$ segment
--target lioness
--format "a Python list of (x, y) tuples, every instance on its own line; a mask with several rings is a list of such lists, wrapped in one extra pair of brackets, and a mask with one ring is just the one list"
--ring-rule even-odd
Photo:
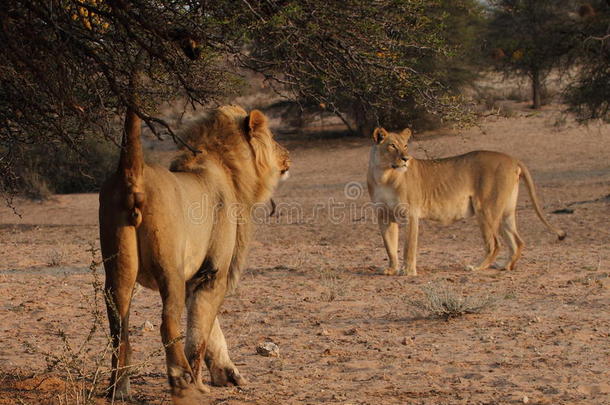
[(565, 232), (554, 227), (544, 218), (538, 202), (530, 173), (523, 163), (503, 153), (487, 151), (475, 151), (453, 157), (431, 160), (419, 160), (409, 155), (407, 144), (412, 132), (407, 128), (400, 133), (390, 133), (381, 127), (373, 131), (374, 144), (370, 154), (367, 184), (371, 198), (378, 208), (378, 219), (384, 243), (389, 259), (389, 266), (384, 270), (384, 274), (400, 274), (397, 255), (398, 243), (398, 220), (408, 216), (409, 227), (404, 259), (407, 275), (416, 275), (416, 256), (419, 219), (424, 218), (448, 224), (460, 219), (475, 215), (480, 226), (487, 254), (483, 261), (473, 269), (486, 269), (493, 263), (499, 251), (499, 234), (501, 233), (509, 249), (508, 261), (498, 267), (512, 270), (520, 256), (524, 244), (517, 231), (515, 217), (520, 178), (524, 179), (538, 217), (561, 240), (566, 236)]
[[(100, 193), (100, 238), (105, 268), (108, 317), (115, 351), (112, 359), (111, 396), (122, 397), (128, 396), (130, 355), (129, 334), (129, 308), (135, 282), (159, 291), (162, 299), (161, 337), (166, 351), (167, 370), (173, 399), (176, 404), (196, 404), (206, 389), (201, 381), (202, 358), (208, 367), (213, 385), (241, 384), (245, 382), (230, 358), (217, 315), (226, 293), (236, 284), (243, 266), (250, 234), (252, 205), (269, 199), (281, 176), (286, 175), (290, 164), (287, 151), (275, 142), (264, 114), (257, 110), (247, 113), (239, 107), (225, 106), (194, 123), (183, 135), (186, 142), (202, 152), (197, 155), (185, 150), (172, 164), (171, 171), (162, 166), (144, 164), (140, 139), (141, 119), (132, 111), (128, 111), (125, 132), (118, 170), (104, 184)], [(181, 343), (180, 323), (185, 304), (187, 309), (186, 342)]]

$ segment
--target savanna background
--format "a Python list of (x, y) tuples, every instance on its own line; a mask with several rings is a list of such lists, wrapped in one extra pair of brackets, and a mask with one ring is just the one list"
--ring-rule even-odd
[[(0, 4), (0, 184), (4, 201), (0, 213), (0, 404), (170, 403), (159, 327), (161, 304), (157, 293), (138, 287), (131, 308), (131, 330), (134, 359), (131, 401), (103, 399), (110, 370), (110, 352), (99, 247), (96, 193), (105, 176), (116, 167), (126, 109), (135, 110), (143, 121), (146, 160), (168, 165), (181, 142), (180, 128), (207, 108), (228, 102), (265, 111), (277, 138), (292, 152), (291, 178), (277, 190), (278, 215), (259, 219), (247, 269), (236, 292), (227, 298), (220, 315), (234, 362), (250, 383), (244, 387), (211, 388), (211, 404), (577, 404), (610, 404), (610, 128), (608, 110), (610, 95), (610, 4), (606, 1), (513, 0), (484, 1), (396, 0), (331, 2), (266, 0), (218, 1), (17, 0)], [(559, 243), (536, 218), (524, 188), (518, 201), (518, 227), (527, 246), (516, 270), (472, 272), (465, 267), (479, 260), (484, 252), (476, 221), (467, 219), (446, 227), (426, 220), (421, 226), (417, 277), (379, 275), (387, 259), (376, 223), (362, 210), (369, 201), (365, 185), (371, 130), (380, 124), (389, 129), (414, 128), (411, 152), (418, 158), (438, 158), (478, 149), (503, 151), (520, 159), (530, 168), (549, 220), (569, 234)], [(261, 356), (256, 348), (267, 341), (277, 344), (280, 356)]]

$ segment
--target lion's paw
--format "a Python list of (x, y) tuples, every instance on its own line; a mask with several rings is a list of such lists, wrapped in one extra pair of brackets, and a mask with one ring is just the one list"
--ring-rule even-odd
[(243, 386), (247, 384), (247, 380), (240, 374), (237, 368), (233, 365), (225, 367), (214, 367), (210, 369), (211, 381), (212, 385), (217, 386)]
[(207, 399), (205, 394), (209, 393), (209, 389), (208, 389), (202, 385), (191, 384), (186, 387), (178, 389), (179, 388), (172, 388), (172, 401), (174, 405), (195, 405), (207, 403)]
[(112, 398), (116, 400), (131, 400), (130, 391), (130, 381), (128, 376), (124, 376), (122, 379), (114, 384), (111, 384), (106, 391), (106, 395), (108, 398)]
[(202, 403), (206, 399), (204, 395), (210, 392), (209, 388), (203, 385), (202, 381), (196, 381), (188, 371), (183, 371), (179, 373), (171, 373), (169, 378), (172, 394), (172, 400), (175, 405), (185, 405)]
[(387, 275), (397, 275), (399, 271), (395, 268), (388, 267), (383, 270), (382, 274)]

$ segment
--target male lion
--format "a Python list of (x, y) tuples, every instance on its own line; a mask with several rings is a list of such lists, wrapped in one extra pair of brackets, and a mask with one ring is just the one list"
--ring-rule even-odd
[(412, 132), (407, 128), (400, 133), (390, 133), (381, 127), (373, 131), (374, 144), (371, 150), (367, 181), (369, 193), (378, 210), (378, 218), (383, 239), (389, 258), (389, 267), (384, 270), (384, 274), (400, 274), (397, 255), (398, 241), (398, 220), (408, 216), (409, 227), (404, 259), (407, 275), (416, 275), (416, 256), (419, 218), (430, 219), (446, 224), (475, 215), (479, 223), (487, 252), (486, 257), (475, 269), (486, 269), (494, 262), (499, 250), (499, 233), (501, 233), (509, 249), (508, 260), (498, 268), (513, 269), (525, 245), (517, 232), (515, 217), (520, 178), (524, 179), (538, 217), (561, 240), (566, 236), (565, 232), (554, 227), (544, 218), (537, 199), (531, 175), (523, 163), (503, 153), (487, 151), (475, 151), (453, 157), (431, 160), (419, 160), (409, 155), (407, 144)]
[[(163, 167), (144, 163), (140, 140), (141, 121), (132, 110), (127, 115), (123, 147), (117, 172), (106, 181), (100, 193), (100, 238), (106, 274), (107, 307), (111, 333), (115, 351), (112, 359), (111, 396), (128, 396), (130, 352), (128, 333), (129, 308), (135, 282), (160, 292), (162, 303), (161, 337), (166, 351), (167, 371), (173, 399), (176, 404), (193, 404), (207, 391), (202, 382), (201, 369), (204, 358), (214, 385), (241, 384), (245, 382), (229, 356), (226, 343), (216, 315), (227, 291), (234, 287), (244, 264), (251, 226), (251, 209), (254, 204), (268, 200), (282, 175), (287, 174), (290, 164), (287, 151), (275, 142), (264, 114), (257, 110), (247, 113), (239, 107), (225, 106), (215, 110), (189, 127), (184, 136), (185, 140), (202, 152), (197, 155), (185, 150), (172, 164), (171, 171)], [(180, 340), (180, 323), (185, 304), (187, 308), (187, 327), (185, 345)]]

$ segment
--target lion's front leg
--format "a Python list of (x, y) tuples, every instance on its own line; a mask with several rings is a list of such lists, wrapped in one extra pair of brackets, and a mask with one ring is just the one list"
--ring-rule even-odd
[(230, 358), (225, 338), (220, 326), (218, 316), (214, 322), (206, 348), (205, 357), (205, 362), (210, 372), (212, 385), (218, 386), (243, 385), (247, 384), (247, 380), (239, 374), (239, 371)]
[[(235, 374), (235, 380), (240, 378), (239, 374), (235, 368), (228, 355), (226, 344), (216, 318), (218, 310), (223, 301), (227, 288), (227, 276), (230, 256), (223, 260), (213, 259), (214, 255), (205, 260), (201, 270), (187, 283), (187, 305), (188, 309), (186, 343), (185, 352), (196, 379), (202, 382), (202, 365), (204, 358), (212, 374), (212, 384), (220, 385), (223, 373), (228, 375)], [(220, 266), (216, 265), (220, 261)]]
[(161, 332), (162, 342), (165, 347), (168, 376), (174, 405), (183, 405), (200, 403), (204, 398), (204, 394), (210, 390), (202, 384), (195, 371), (191, 367), (185, 355), (185, 350), (181, 340), (180, 325), (181, 316), (184, 310), (185, 294), (185, 284), (183, 278), (178, 276), (178, 271), (166, 269), (158, 274), (157, 281), (163, 301)]

